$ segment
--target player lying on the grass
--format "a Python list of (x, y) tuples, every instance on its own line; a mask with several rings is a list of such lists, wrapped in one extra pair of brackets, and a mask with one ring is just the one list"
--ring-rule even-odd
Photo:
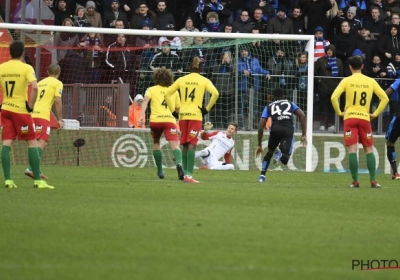
[[(51, 110), (54, 104), (55, 111), (58, 122), (58, 129), (63, 128), (62, 111), (62, 102), (61, 98), (63, 89), (63, 83), (58, 78), (61, 73), (61, 69), (59, 65), (55, 63), (49, 65), (47, 71), (49, 76), (38, 83), (38, 94), (32, 115), (35, 124), (35, 128), (38, 142), (38, 150), (40, 158), (42, 158), (43, 150), (47, 146), (50, 134), (50, 120)], [(29, 166), (25, 171), (25, 175), (34, 178), (31, 166)], [(40, 177), (43, 179), (48, 179), (42, 172)]]
[[(398, 173), (397, 166), (396, 158), (397, 156), (395, 148), (395, 144), (397, 140), (400, 136), (400, 106), (399, 102), (395, 102), (391, 108), (393, 112), (393, 117), (390, 123), (385, 137), (386, 141), (387, 158), (389, 162), (392, 169), (392, 179), (396, 180), (400, 180), (400, 174)], [(400, 79), (398, 79), (388, 88), (384, 91), (389, 95), (394, 94), (399, 95)], [(394, 98), (397, 99), (399, 98)]]
[[(208, 132), (213, 126), (210, 122), (206, 122), (204, 126), (204, 130), (201, 135), (201, 139), (206, 140), (212, 140), (211, 144), (204, 149), (195, 153), (195, 157), (201, 159), (203, 165), (201, 169), (220, 170), (233, 170), (235, 165), (231, 163), (230, 156), (235, 143), (233, 137), (237, 130), (237, 123), (229, 123), (226, 131), (215, 131), (210, 133)], [(218, 160), (224, 157), (224, 162)]]
[[(153, 139), (153, 156), (155, 160), (157, 168), (157, 174), (160, 179), (164, 179), (165, 175), (162, 165), (162, 155), (160, 143), (160, 139), (163, 133), (168, 142), (176, 160), (176, 167), (178, 174), (178, 178), (183, 181), (184, 177), (184, 173), (182, 165), (182, 153), (179, 144), (178, 131), (175, 117), (169, 109), (164, 98), (168, 87), (172, 85), (173, 81), (173, 73), (168, 69), (163, 67), (155, 70), (153, 74), (153, 79), (155, 83), (155, 86), (149, 87), (146, 91), (140, 115), (138, 122), (140, 127), (145, 121), (145, 113), (149, 103), (151, 108), (150, 121), (151, 136)], [(177, 91), (171, 97), (173, 106), (175, 110), (179, 111), (181, 104)]]
[(256, 152), (256, 157), (260, 156), (263, 152), (262, 143), (263, 134), (267, 120), (270, 117), (272, 121), (268, 143), (268, 150), (262, 161), (262, 165), (261, 174), (258, 181), (262, 183), (265, 181), (265, 176), (275, 150), (279, 145), (280, 149), (278, 160), (286, 166), (291, 155), (294, 139), (294, 128), (293, 117), (294, 113), (299, 119), (302, 127), (302, 133), (301, 142), (304, 147), (307, 143), (306, 130), (307, 132), (306, 118), (304, 112), (295, 104), (285, 98), (284, 89), (278, 88), (272, 92), (272, 102), (264, 108), (259, 124), (258, 133), (258, 146)]

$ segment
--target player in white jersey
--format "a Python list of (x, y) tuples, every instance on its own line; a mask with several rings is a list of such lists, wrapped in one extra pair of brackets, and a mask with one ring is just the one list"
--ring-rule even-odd
[[(195, 153), (195, 157), (201, 159), (203, 165), (201, 169), (220, 170), (234, 170), (234, 164), (232, 164), (230, 158), (231, 152), (235, 144), (233, 137), (237, 130), (237, 124), (233, 123), (229, 123), (226, 131), (216, 131), (209, 133), (208, 130), (212, 128), (212, 124), (208, 122), (204, 125), (204, 131), (201, 135), (202, 140), (212, 140), (211, 144), (204, 149)], [(223, 157), (225, 161), (219, 161)]]

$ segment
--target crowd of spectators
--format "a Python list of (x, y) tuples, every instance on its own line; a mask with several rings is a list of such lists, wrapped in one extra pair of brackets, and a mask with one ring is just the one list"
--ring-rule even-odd
[[(43, 0), (55, 14), (55, 25), (90, 26), (108, 28), (189, 31), (274, 34), (315, 34), (314, 58), (315, 66), (315, 99), (321, 104), (317, 108), (323, 108), (320, 130), (332, 129), (332, 120), (328, 117), (334, 113), (328, 101), (330, 92), (341, 78), (350, 74), (346, 62), (347, 58), (357, 53), (363, 57), (365, 63), (364, 74), (373, 77), (394, 79), (400, 76), (400, 45), (399, 38), (400, 0), (301, 0), (297, 1), (279, 0), (266, 1), (260, 0), (100, 0), (93, 1), (78, 0)], [(259, 88), (266, 88), (268, 92), (278, 86), (290, 90), (295, 88), (304, 95), (306, 91), (307, 57), (309, 46), (302, 41), (265, 40), (246, 44), (239, 52), (239, 61), (235, 61), (234, 49), (221, 47), (211, 51), (203, 46), (219, 41), (201, 37), (138, 36), (122, 38), (113, 35), (99, 36), (95, 34), (67, 34), (61, 33), (56, 35), (53, 45), (63, 47), (58, 50), (58, 61), (64, 60), (68, 54), (65, 46), (78, 47), (85, 50), (84, 55), (75, 50), (69, 55), (79, 55), (88, 62), (92, 81), (107, 83), (119, 77), (132, 85), (131, 95), (144, 94), (144, 89), (151, 84), (150, 74), (156, 68), (164, 66), (172, 70), (176, 73), (185, 72), (194, 55), (202, 59), (203, 67), (208, 70), (214, 82), (220, 82), (222, 73), (232, 74), (234, 68), (239, 68), (240, 91), (246, 100), (249, 96), (249, 87), (252, 87), (252, 98), (258, 97), (259, 102), (249, 102), (254, 105), (253, 112), (258, 113), (267, 99), (266, 93)], [(258, 75), (268, 75), (269, 79), (262, 79), (258, 76), (252, 76), (252, 68), (258, 62)], [(233, 99), (223, 98), (228, 104), (217, 104), (220, 108), (231, 107)], [(133, 63), (109, 62), (118, 58)], [(301, 103), (307, 99), (300, 95), (298, 99)], [(109, 53), (114, 49), (120, 53), (115, 55)], [(333, 77), (328, 83), (324, 77)], [(243, 56), (242, 50), (246, 50), (247, 55)], [(388, 82), (383, 81), (382, 85), (387, 86)], [(226, 126), (226, 119), (220, 126)], [(248, 125), (243, 123), (239, 127)]]

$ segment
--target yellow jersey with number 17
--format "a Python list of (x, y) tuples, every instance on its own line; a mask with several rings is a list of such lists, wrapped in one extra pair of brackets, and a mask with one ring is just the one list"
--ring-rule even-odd
[(51, 110), (56, 97), (61, 97), (63, 89), (63, 83), (59, 80), (53, 77), (48, 77), (38, 82), (38, 93), (36, 101), (32, 115), (33, 118), (37, 118), (44, 119), (50, 121), (50, 116)]
[(181, 105), (179, 115), (179, 120), (202, 120), (202, 114), (200, 109), (203, 105), (205, 91), (209, 92), (211, 96), (209, 103), (206, 106), (206, 108), (209, 112), (213, 106), (216, 102), (219, 96), (219, 92), (218, 91), (210, 80), (197, 73), (191, 73), (179, 78), (169, 87), (167, 92), (165, 96), (166, 101), (171, 111), (174, 110), (172, 101), (170, 97), (177, 91), (179, 90), (180, 94)]
[(379, 105), (373, 113), (374, 116), (378, 116), (385, 108), (389, 100), (385, 92), (375, 80), (360, 73), (354, 73), (354, 74), (343, 79), (336, 88), (331, 97), (331, 101), (336, 114), (341, 115), (338, 97), (345, 91), (345, 101), (344, 120), (351, 118), (355, 118), (370, 121), (370, 106), (373, 94), (376, 94), (380, 100)]
[(28, 83), (32, 82), (37, 80), (35, 74), (33, 67), (19, 60), (8, 60), (10, 61), (0, 64), (0, 82), (3, 94), (3, 98), (2, 109), (5, 110), (17, 113), (27, 113), (25, 102), (27, 101), (28, 93)]

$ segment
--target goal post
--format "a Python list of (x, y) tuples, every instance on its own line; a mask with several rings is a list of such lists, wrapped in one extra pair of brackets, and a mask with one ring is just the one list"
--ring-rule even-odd
[[(179, 66), (171, 65), (176, 77), (188, 73), (191, 59), (195, 56), (204, 56), (204, 75), (211, 79), (221, 93), (220, 99), (205, 119), (215, 123), (214, 128), (224, 130), (228, 122), (234, 121), (239, 124), (239, 134), (251, 135), (250, 148), (252, 154), (255, 149), (257, 126), (263, 107), (268, 104), (272, 90), (277, 87), (284, 87), (289, 99), (297, 104), (305, 111), (307, 118), (307, 131), (308, 145), (300, 157), (294, 154), (292, 159), (297, 170), (314, 171), (313, 160), (314, 68), (314, 35), (303, 35), (228, 33), (119, 29), (36, 25), (0, 23), (0, 30), (11, 30), (15, 39), (24, 39), (27, 48), (35, 49), (33, 57), (41, 55), (40, 63), (34, 65), (39, 80), (45, 77), (47, 66), (52, 62), (64, 63), (67, 57), (76, 61), (69, 61), (75, 68), (62, 69), (67, 98), (62, 102), (68, 118), (79, 120), (82, 130), (97, 129), (116, 131), (125, 131), (128, 116), (127, 109), (118, 110), (128, 98), (121, 98), (115, 109), (116, 118), (122, 119), (110, 127), (110, 122), (99, 123), (97, 110), (103, 98), (101, 90), (110, 88), (113, 97), (121, 89), (115, 84), (125, 83), (129, 84), (128, 97), (133, 100), (137, 94), (144, 95), (147, 87), (152, 85), (151, 74), (158, 65), (155, 56), (163, 50), (166, 45), (179, 56)], [(111, 58), (108, 62), (106, 57), (114, 51), (124, 51), (119, 47), (110, 50), (110, 45), (117, 42), (117, 34), (124, 34), (128, 43), (129, 51), (134, 53), (124, 77), (124, 71), (118, 73), (112, 66)], [(306, 72), (302, 74), (303, 84), (306, 83), (306, 92), (299, 84), (299, 77), (295, 63), (298, 54), (303, 51), (309, 41), (308, 62)], [(240, 67), (254, 67), (245, 63), (241, 51), (246, 48), (252, 59), (257, 58), (260, 69), (254, 70), (247, 78), (239, 71)], [(67, 46), (62, 44), (55, 45), (60, 33), (72, 35), (78, 34), (80, 45)], [(99, 49), (85, 46), (85, 36), (91, 33), (97, 34)], [(8, 59), (5, 55), (9, 42), (0, 38), (0, 47), (3, 48), (1, 62)], [(157, 37), (152, 45), (138, 45), (139, 38)], [(173, 38), (190, 38), (195, 43), (189, 46), (181, 45)], [(279, 50), (283, 51), (285, 61), (279, 69), (270, 69), (281, 62), (276, 55)], [(296, 135), (298, 144), (301, 132), (298, 120), (296, 120)], [(272, 78), (268, 82), (262, 69), (270, 72)], [(89, 84), (96, 84), (99, 90), (94, 90)], [(77, 91), (84, 91), (84, 95), (76, 95)], [(197, 38), (201, 38), (201, 44), (196, 44)], [(225, 65), (225, 59), (229, 61), (230, 66)], [(258, 167), (257, 162), (249, 166)], [(243, 151), (238, 157), (244, 158)]]

